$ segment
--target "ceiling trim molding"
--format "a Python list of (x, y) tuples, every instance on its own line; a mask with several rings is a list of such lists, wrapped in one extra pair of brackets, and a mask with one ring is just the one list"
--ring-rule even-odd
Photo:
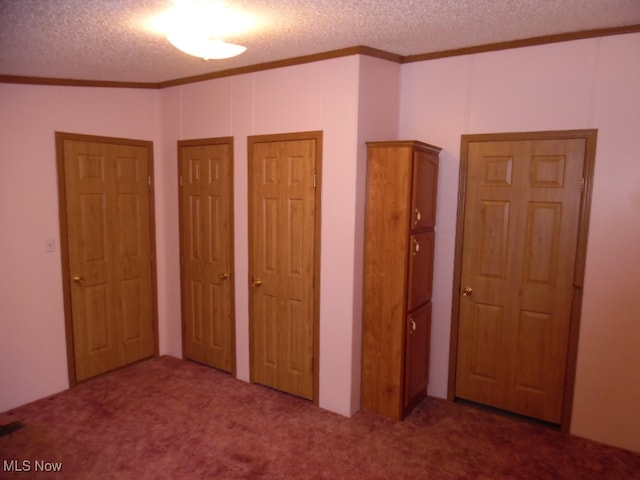
[(412, 55), (403, 57), (402, 63), (408, 63), (472, 54), (511, 49), (577, 40), (584, 39), (640, 32), (640, 25), (630, 25), (628, 26), (616, 27), (592, 30), (588, 30), (543, 36), (517, 40), (493, 43), (482, 45), (422, 54)]
[(402, 64), (403, 58), (402, 56), (365, 46), (356, 46), (337, 50), (286, 59), (280, 60), (215, 72), (189, 77), (172, 80), (158, 83), (158, 88), (163, 88), (208, 80), (237, 75), (291, 66), (354, 55), (366, 55), (380, 58)]
[(0, 75), (0, 83), (26, 84), (37, 85), (70, 86), (98, 87), (119, 88), (130, 88), (153, 89), (159, 88), (157, 83), (113, 81), (92, 80), (72, 79), (41, 77), (6, 75)]
[(438, 59), (442, 58), (533, 46), (576, 40), (634, 33), (640, 32), (640, 24), (542, 36), (515, 40), (414, 55), (404, 56), (366, 46), (358, 46), (314, 54), (241, 67), (155, 83), (149, 82), (129, 82), (71, 79), (6, 75), (0, 75), (0, 83), (65, 86), (158, 89), (232, 76), (291, 66), (354, 55), (365, 55), (390, 61), (401, 64)]

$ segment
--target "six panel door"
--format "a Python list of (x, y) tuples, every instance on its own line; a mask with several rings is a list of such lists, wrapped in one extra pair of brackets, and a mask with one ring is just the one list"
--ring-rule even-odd
[(150, 356), (155, 354), (155, 306), (150, 195), (150, 147), (80, 139), (58, 134), (58, 141), (62, 143), (64, 190), (64, 230), (67, 242), (70, 302), (73, 346), (74, 380), (80, 381)]
[(316, 139), (259, 141), (250, 143), (250, 240), (250, 328), (251, 380), (308, 399), (313, 398), (314, 390), (313, 362), (314, 340), (315, 221), (316, 211), (315, 196)]
[(183, 334), (183, 357), (230, 372), (234, 369), (234, 329), (233, 245), (232, 193), (233, 174), (232, 169), (232, 138), (179, 141), (181, 264)]
[(471, 142), (469, 148), (462, 259), (460, 314), (455, 396), (554, 423), (561, 421), (580, 209), (585, 147), (584, 139)]

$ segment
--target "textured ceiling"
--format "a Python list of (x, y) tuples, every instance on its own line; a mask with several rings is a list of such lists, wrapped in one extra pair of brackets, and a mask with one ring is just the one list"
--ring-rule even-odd
[(204, 61), (179, 52), (161, 36), (145, 29), (143, 21), (172, 5), (171, 0), (0, 0), (0, 75), (8, 75), (67, 79), (155, 83), (356, 46), (367, 46), (403, 56), (421, 54), (548, 35), (640, 24), (640, 0), (226, 0), (226, 5), (250, 12), (260, 19), (256, 30), (226, 40), (248, 46), (247, 52), (233, 59)]

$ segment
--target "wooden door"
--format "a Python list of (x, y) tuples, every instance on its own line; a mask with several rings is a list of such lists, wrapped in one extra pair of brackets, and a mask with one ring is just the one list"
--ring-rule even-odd
[(234, 304), (233, 271), (233, 226), (232, 203), (233, 195), (232, 138), (179, 141), (180, 226), (183, 338), (183, 357), (230, 372), (234, 371)]
[(250, 292), (251, 380), (305, 398), (314, 399), (315, 382), (314, 360), (317, 299), (316, 230), (318, 215), (316, 202), (319, 137), (301, 134), (297, 136), (253, 137), (249, 139), (250, 215)]
[(404, 398), (403, 407), (408, 407), (418, 400), (423, 398), (427, 389), (429, 377), (429, 366), (431, 321), (432, 303), (429, 302), (408, 315), (406, 329), (405, 373)]
[(460, 285), (455, 396), (557, 424), (561, 424), (570, 340), (572, 311), (577, 279), (576, 260), (580, 227), (582, 196), (585, 174), (586, 142), (584, 138), (535, 139), (528, 140), (478, 141), (468, 143)]
[(61, 222), (66, 301), (71, 384), (153, 355), (157, 353), (154, 252), (151, 192), (151, 143), (62, 134), (57, 137), (59, 151)]
[(412, 198), (411, 205), (412, 210), (411, 215), (411, 231), (418, 231), (429, 229), (433, 230), (436, 218), (438, 166), (438, 154), (432, 151), (416, 150), (414, 153), (413, 166), (413, 176), (411, 194)]
[(434, 250), (435, 242), (435, 234), (432, 230), (415, 234), (409, 235), (410, 251), (408, 264), (407, 305), (407, 310), (411, 311), (429, 301), (432, 295)]

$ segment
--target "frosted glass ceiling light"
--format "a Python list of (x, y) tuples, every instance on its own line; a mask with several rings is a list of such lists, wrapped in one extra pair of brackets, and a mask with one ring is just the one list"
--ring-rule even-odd
[(213, 39), (183, 35), (169, 35), (167, 38), (171, 44), (180, 50), (188, 54), (208, 60), (213, 59), (224, 59), (233, 57), (241, 54), (246, 51), (246, 47), (239, 45), (230, 43), (217, 39)]
[(163, 33), (171, 44), (185, 53), (205, 59), (223, 59), (236, 56), (246, 51), (246, 47), (223, 41), (223, 37), (244, 32), (253, 28), (256, 22), (252, 16), (224, 7), (221, 1), (201, 0), (175, 0), (173, 8), (149, 20), (148, 24), (153, 30)]

